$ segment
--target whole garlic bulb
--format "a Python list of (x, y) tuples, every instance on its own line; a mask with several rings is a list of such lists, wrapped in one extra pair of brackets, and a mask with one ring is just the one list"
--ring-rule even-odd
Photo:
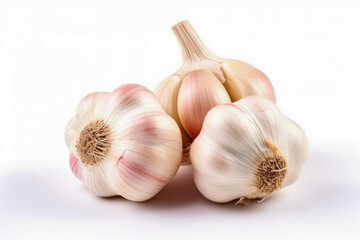
[(223, 59), (212, 54), (201, 41), (187, 20), (174, 25), (173, 30), (180, 44), (183, 57), (183, 64), (179, 70), (164, 80), (155, 90), (155, 94), (159, 99), (165, 110), (169, 114), (175, 119), (179, 126), (182, 134), (184, 153), (184, 161), (188, 161), (186, 154), (193, 139), (195, 139), (200, 132), (202, 126), (203, 120), (210, 109), (218, 104), (234, 102), (246, 96), (256, 95), (265, 97), (275, 102), (275, 96), (273, 88), (268, 78), (259, 70), (244, 62), (233, 60)]
[(65, 140), (70, 152), (70, 166), (75, 176), (85, 183), (87, 187), (97, 195), (102, 196), (109, 196), (120, 195), (127, 199), (135, 201), (143, 201), (152, 197), (161, 190), (176, 173), (181, 161), (182, 149), (181, 134), (176, 122), (165, 112), (155, 96), (147, 89), (139, 85), (129, 84), (118, 88), (112, 92), (100, 92), (89, 94), (81, 100), (77, 108), (76, 114), (69, 122), (65, 131)]
[(255, 96), (250, 96), (233, 103), (216, 106), (207, 114), (200, 134), (194, 141), (190, 150), (191, 161), (194, 169), (194, 180), (200, 192), (207, 198), (216, 202), (226, 202), (236, 199), (240, 199), (238, 203), (247, 204), (251, 198), (267, 198), (278, 190), (291, 184), (299, 177), (301, 167), (306, 159), (308, 152), (308, 143), (306, 135), (298, 125), (280, 112), (274, 103), (267, 99)]

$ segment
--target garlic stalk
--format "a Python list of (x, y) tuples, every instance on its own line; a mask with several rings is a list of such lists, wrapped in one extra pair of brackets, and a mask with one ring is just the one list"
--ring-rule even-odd
[(275, 96), (273, 88), (268, 78), (259, 70), (244, 62), (226, 59), (215, 56), (207, 49), (187, 20), (177, 24), (172, 28), (179, 42), (183, 57), (183, 64), (179, 70), (167, 78), (155, 89), (155, 93), (166, 112), (172, 116), (178, 124), (181, 130), (184, 150), (183, 162), (189, 161), (188, 156), (189, 146), (199, 133), (205, 116), (210, 109), (218, 104), (234, 102), (246, 96), (256, 95), (265, 97), (275, 102)]
[(232, 200), (239, 199), (238, 203), (248, 204), (251, 199), (260, 198), (266, 199), (280, 189), (293, 183), (299, 176), (301, 168), (308, 155), (308, 143), (306, 135), (298, 125), (280, 112), (274, 103), (267, 99), (256, 96), (250, 96), (230, 104), (219, 105), (210, 110), (205, 118), (201, 132), (194, 141), (190, 150), (190, 156), (194, 171), (194, 180), (200, 192), (207, 198), (216, 202), (227, 202)]
[(120, 87), (111, 93), (105, 92), (100, 92), (89, 94), (81, 100), (77, 108), (76, 114), (69, 122), (65, 131), (65, 140), (70, 152), (70, 166), (75, 176), (85, 183), (89, 189), (99, 196), (109, 196), (120, 195), (127, 199), (135, 201), (143, 201), (152, 197), (161, 190), (176, 173), (181, 161), (182, 150), (181, 135), (177, 124), (170, 116), (166, 114), (155, 96), (147, 89), (139, 85), (130, 84)]

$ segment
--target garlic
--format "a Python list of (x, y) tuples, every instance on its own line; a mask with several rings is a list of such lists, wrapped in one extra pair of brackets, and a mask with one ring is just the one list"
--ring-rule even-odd
[(110, 93), (100, 92), (90, 94), (83, 98), (78, 105), (76, 114), (69, 122), (65, 131), (65, 140), (70, 152), (70, 165), (74, 175), (84, 182), (89, 189), (99, 196), (109, 196), (120, 195), (127, 199), (135, 201), (143, 201), (152, 197), (161, 190), (176, 173), (181, 161), (182, 149), (181, 134), (176, 122), (168, 115), (164, 111), (157, 99), (149, 90), (139, 85), (129, 84), (121, 87)]
[(207, 198), (216, 202), (226, 202), (239, 199), (238, 203), (248, 204), (250, 199), (261, 198), (266, 199), (280, 189), (293, 183), (299, 176), (301, 168), (308, 155), (308, 143), (306, 135), (298, 125), (280, 112), (274, 103), (267, 99), (256, 96), (249, 96), (234, 103), (221, 105), (215, 107), (209, 111), (204, 121), (202, 131), (194, 141), (190, 150), (190, 156), (194, 171), (194, 181), (200, 192)]
[(246, 96), (253, 95), (263, 96), (275, 102), (275, 96), (273, 88), (268, 78), (260, 71), (248, 64), (240, 61), (224, 59), (216, 56), (209, 52), (187, 20), (174, 25), (173, 30), (180, 44), (183, 57), (183, 63), (181, 67), (178, 71), (167, 78), (155, 89), (155, 93), (166, 112), (174, 118), (181, 130), (184, 150), (183, 162), (189, 161), (188, 156), (189, 146), (199, 133), (205, 116), (210, 109), (218, 104), (234, 102)]

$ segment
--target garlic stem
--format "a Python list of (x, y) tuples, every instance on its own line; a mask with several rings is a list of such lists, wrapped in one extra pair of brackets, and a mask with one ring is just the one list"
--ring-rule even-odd
[(180, 69), (176, 73), (181, 77), (179, 78), (184, 78), (187, 73), (194, 70), (203, 69), (209, 69), (222, 83), (226, 82), (224, 76), (221, 70), (221, 62), (223, 62), (223, 59), (212, 54), (203, 43), (197, 34), (188, 21), (182, 21), (172, 27), (173, 31), (177, 38), (182, 52), (183, 63)]
[(172, 27), (172, 29), (178, 40), (181, 48), (183, 59), (185, 61), (197, 61), (203, 59), (211, 58), (213, 56), (203, 43), (197, 34), (188, 21), (181, 21)]

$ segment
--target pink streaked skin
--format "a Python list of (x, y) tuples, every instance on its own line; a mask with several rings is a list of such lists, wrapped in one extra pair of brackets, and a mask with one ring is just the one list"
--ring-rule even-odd
[(250, 80), (253, 81), (258, 81), (261, 86), (265, 91), (266, 88), (266, 97), (275, 103), (276, 101), (275, 93), (272, 85), (268, 77), (261, 71), (249, 64), (244, 62), (238, 62), (247, 66), (247, 67), (243, 69), (243, 71), (248, 73), (246, 74), (251, 77)]
[(97, 99), (95, 98), (103, 97), (104, 94), (113, 94), (116, 96), (116, 100), (119, 102), (123, 102), (125, 105), (129, 103), (134, 100), (135, 100), (142, 96), (146, 93), (152, 96), (152, 92), (151, 92), (143, 86), (135, 84), (127, 84), (115, 89), (112, 93), (106, 92), (97, 92), (91, 93), (87, 95), (81, 99), (80, 104), (86, 103), (89, 101), (93, 101)]
[(178, 107), (179, 117), (182, 124), (188, 135), (193, 139), (197, 137), (201, 130), (204, 118), (210, 109), (217, 105), (231, 102), (230, 97), (221, 83), (211, 71), (204, 69), (190, 71), (185, 77), (180, 88), (178, 98)]
[(152, 95), (152, 93), (147, 89), (140, 85), (134, 84), (128, 84), (123, 86), (122, 86), (113, 91), (114, 96), (115, 95), (117, 102), (121, 103), (124, 105), (126, 105), (130, 103), (135, 100), (137, 100), (147, 94), (150, 95)]
[(276, 101), (275, 92), (273, 87), (269, 79), (264, 73), (259, 70), (255, 69), (255, 74), (259, 76), (258, 79), (259, 81), (263, 82), (263, 83), (267, 88), (267, 97), (272, 101), (275, 103), (276, 103)]
[[(111, 92), (111, 98), (108, 104), (118, 111), (135, 109), (138, 111), (146, 112), (147, 109), (151, 109), (162, 112), (164, 111), (162, 107), (159, 103), (155, 95), (151, 91), (144, 87), (140, 85), (134, 84), (128, 84), (122, 86)], [(139, 108), (140, 105), (144, 108)]]
[[(232, 100), (236, 101), (246, 96), (256, 95), (263, 96), (269, 99), (275, 103), (275, 95), (273, 87), (270, 81), (266, 75), (262, 72), (249, 64), (245, 62), (234, 60), (229, 60), (223, 63), (222, 69), (226, 77), (228, 82), (223, 83), (227, 89), (232, 96)], [(237, 89), (237, 91), (233, 90)]]
[[(132, 121), (133, 124), (136, 125), (140, 124), (149, 126), (153, 126), (154, 125), (153, 122), (157, 120), (158, 120), (157, 117), (162, 116), (164, 116), (164, 114), (160, 112), (147, 112), (149, 113), (144, 113), (137, 115), (136, 116)], [(140, 130), (144, 129), (143, 128), (139, 129)]]
[(73, 153), (70, 153), (69, 160), (70, 167), (74, 175), (80, 180), (81, 180), (81, 175), (80, 170), (78, 164), (78, 160)]
[(137, 115), (133, 118), (132, 119), (132, 129), (133, 129), (135, 133), (146, 133), (153, 134), (152, 136), (153, 138), (160, 137), (158, 136), (160, 135), (155, 132), (156, 130), (160, 130), (161, 126), (159, 124), (162, 120), (162, 118), (166, 117), (166, 114), (161, 112), (151, 112), (147, 113), (144, 113)]
[[(122, 157), (118, 161), (116, 166), (119, 173), (121, 177), (128, 185), (132, 185), (130, 182), (140, 182), (140, 185), (145, 186), (148, 188), (157, 188), (160, 190), (168, 181), (168, 179), (153, 172), (147, 169), (141, 165), (135, 162), (136, 159), (130, 159), (135, 157), (128, 156), (125, 151)], [(131, 180), (126, 182), (126, 179)], [(139, 184), (132, 184), (137, 185)]]

